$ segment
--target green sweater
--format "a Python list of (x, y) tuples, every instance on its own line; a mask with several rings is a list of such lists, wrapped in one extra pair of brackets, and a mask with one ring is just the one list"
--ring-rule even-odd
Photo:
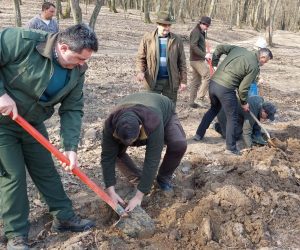
[(131, 146), (146, 146), (146, 150), (141, 180), (137, 188), (144, 193), (148, 193), (150, 190), (158, 168), (160, 161), (164, 143), (164, 128), (175, 111), (173, 102), (166, 97), (162, 95), (146, 92), (148, 93), (136, 93), (123, 98), (118, 105), (105, 122), (103, 132), (102, 143), (101, 164), (103, 171), (103, 176), (106, 187), (112, 186), (116, 184), (115, 169), (116, 160), (118, 155), (126, 150), (126, 146), (113, 136), (115, 129), (117, 118), (120, 114), (129, 111), (134, 111), (141, 121), (143, 130), (145, 134), (141, 133), (139, 139)]
[(258, 54), (254, 52), (248, 51), (247, 49), (235, 46), (229, 45), (218, 45), (215, 50), (213, 54), (213, 66), (217, 66), (220, 58), (223, 54), (227, 55), (223, 61), (221, 62), (216, 71), (212, 76), (212, 80), (225, 87), (232, 89), (238, 89), (238, 94), (242, 104), (245, 104), (247, 101), (248, 92), (250, 85), (256, 78), (260, 71), (259, 67)]
[[(69, 80), (64, 87), (47, 102), (39, 101), (42, 95), (48, 86), (51, 77), (53, 73), (53, 63), (52, 55), (56, 40), (57, 34), (51, 35), (47, 32), (16, 28), (7, 28), (0, 32), (0, 96), (6, 93), (15, 101), (20, 115), (33, 125), (41, 123), (52, 116), (54, 112), (54, 105), (60, 103), (59, 112), (60, 118), (62, 143), (66, 151), (72, 150), (76, 151), (80, 135), (83, 104), (83, 94), (82, 90), (84, 81), (84, 74), (87, 67), (86, 65), (70, 70)], [(12, 121), (9, 117), (0, 115), (0, 125), (9, 125)]]

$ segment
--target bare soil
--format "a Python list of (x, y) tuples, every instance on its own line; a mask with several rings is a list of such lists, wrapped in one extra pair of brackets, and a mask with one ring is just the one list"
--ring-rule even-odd
[[(32, 223), (30, 238), (33, 247), (37, 249), (172, 249), (300, 249), (300, 121), (299, 116), (300, 37), (299, 33), (275, 30), (273, 51), (275, 59), (261, 69), (261, 75), (267, 82), (262, 88), (264, 98), (275, 103), (279, 109), (275, 122), (265, 124), (272, 135), (287, 144), (286, 150), (267, 147), (256, 147), (243, 153), (242, 157), (225, 156), (223, 152), (225, 148), (224, 140), (213, 130), (209, 129), (203, 142), (197, 143), (191, 140), (206, 109), (193, 110), (188, 107), (188, 91), (179, 94), (177, 111), (187, 135), (188, 149), (174, 177), (175, 191), (173, 197), (167, 196), (155, 189), (145, 198), (142, 206), (155, 222), (154, 234), (141, 235), (137, 238), (130, 238), (111, 226), (117, 219), (116, 215), (93, 193), (75, 177), (64, 172), (58, 166), (66, 192), (73, 201), (75, 209), (81, 216), (95, 219), (98, 227), (87, 232), (55, 234), (50, 232), (51, 219), (46, 206), (39, 198), (38, 193), (29, 178), (28, 191), (31, 203), (30, 219)], [(103, 185), (100, 161), (101, 141), (101, 132), (104, 120), (119, 98), (142, 89), (141, 85), (135, 80), (135, 58), (138, 45), (143, 33), (155, 29), (155, 24), (147, 25), (142, 22), (140, 14), (134, 10), (129, 10), (126, 17), (122, 11), (116, 14), (111, 13), (104, 6), (97, 21), (96, 30), (100, 43), (100, 50), (90, 59), (85, 88), (85, 113), (79, 152), (82, 170), (99, 185)], [(214, 20), (209, 32), (209, 41), (212, 47), (219, 43), (230, 43), (250, 48), (261, 34), (248, 28), (228, 30), (226, 24)], [(14, 20), (12, 1), (0, 0), (0, 28), (13, 26)], [(39, 11), (42, 1), (23, 0), (21, 8), (23, 24)], [(183, 36), (187, 60), (189, 57), (188, 36), (195, 23), (188, 20), (186, 24), (175, 24), (172, 31)], [(47, 124), (51, 140), (55, 145), (59, 145), (59, 121), (56, 114)], [(117, 190), (124, 197), (132, 191), (132, 187), (122, 176), (118, 176)], [(145, 148), (130, 149), (131, 156), (142, 166)], [(85, 22), (92, 13), (92, 6), (87, 7), (82, 6)], [(72, 19), (61, 20), (62, 29), (72, 24)], [(0, 249), (5, 248), (5, 244), (2, 239)], [(239, 147), (243, 149), (243, 144), (239, 141)]]

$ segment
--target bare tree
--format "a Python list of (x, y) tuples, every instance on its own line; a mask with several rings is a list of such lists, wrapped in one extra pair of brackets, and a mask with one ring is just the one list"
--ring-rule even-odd
[(185, 23), (184, 16), (184, 10), (186, 5), (185, 4), (186, 1), (184, 0), (180, 0), (180, 4), (178, 13), (179, 19), (182, 23)]
[(109, 8), (110, 11), (115, 13), (119, 13), (118, 12), (116, 9), (116, 4), (115, 0), (108, 0)]
[(21, 27), (22, 26), (21, 17), (20, 4), (19, 0), (14, 0), (14, 4), (15, 16), (15, 24), (17, 27)]
[(79, 4), (80, 2), (80, 0), (70, 0), (71, 9), (73, 17), (73, 20), (74, 24), (78, 24), (82, 22), (82, 12)]
[(149, 0), (144, 0), (144, 22), (147, 23), (151, 23), (150, 15), (149, 10)]
[(157, 0), (156, 3), (156, 7), (155, 12), (158, 13), (161, 11), (161, 0)]
[(230, 15), (229, 28), (227, 29), (232, 30), (233, 26), (234, 14), (234, 0), (230, 0)]
[(215, 8), (216, 0), (211, 0), (210, 6), (208, 14), (208, 16), (212, 17), (214, 13)]
[(171, 17), (174, 17), (173, 0), (168, 0), (167, 8), (168, 12)]
[(95, 7), (92, 14), (90, 20), (89, 25), (94, 31), (96, 21), (99, 14), (102, 6), (103, 6), (104, 2), (104, 0), (96, 0)]
[(266, 31), (267, 33), (266, 35), (269, 46), (272, 46), (273, 44), (273, 28), (274, 18), (277, 7), (279, 0), (275, 0), (275, 2), (272, 0), (266, 0), (266, 13), (265, 18), (267, 27)]

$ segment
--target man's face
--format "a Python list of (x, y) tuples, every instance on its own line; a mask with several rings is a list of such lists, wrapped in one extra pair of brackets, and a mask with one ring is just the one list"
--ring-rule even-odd
[(47, 20), (51, 20), (55, 14), (56, 9), (55, 9), (52, 5), (49, 9), (45, 10), (42, 12), (43, 18)]
[(207, 31), (209, 27), (209, 26), (210, 25), (201, 23), (199, 24), (202, 31)]
[(159, 22), (157, 26), (158, 30), (158, 35), (161, 36), (165, 37), (170, 33), (171, 25), (172, 24), (160, 24)]
[(260, 117), (260, 121), (264, 122), (265, 121), (268, 119), (268, 115), (263, 108), (261, 111)]
[(269, 61), (269, 58), (265, 56), (260, 56), (259, 59), (259, 65), (262, 66)]
[(91, 56), (93, 52), (91, 49), (83, 49), (80, 53), (70, 50), (68, 45), (64, 44), (58, 44), (58, 48), (59, 60), (58, 60), (60, 64), (63, 68), (72, 69), (76, 67), (84, 64)]

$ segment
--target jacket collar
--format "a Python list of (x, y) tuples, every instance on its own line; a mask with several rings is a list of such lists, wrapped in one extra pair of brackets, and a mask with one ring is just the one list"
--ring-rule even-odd
[[(167, 37), (171, 40), (174, 40), (175, 39), (175, 35), (171, 32), (170, 31)], [(158, 37), (158, 29), (156, 29), (156, 30), (152, 32), (152, 37), (154, 38)]]

